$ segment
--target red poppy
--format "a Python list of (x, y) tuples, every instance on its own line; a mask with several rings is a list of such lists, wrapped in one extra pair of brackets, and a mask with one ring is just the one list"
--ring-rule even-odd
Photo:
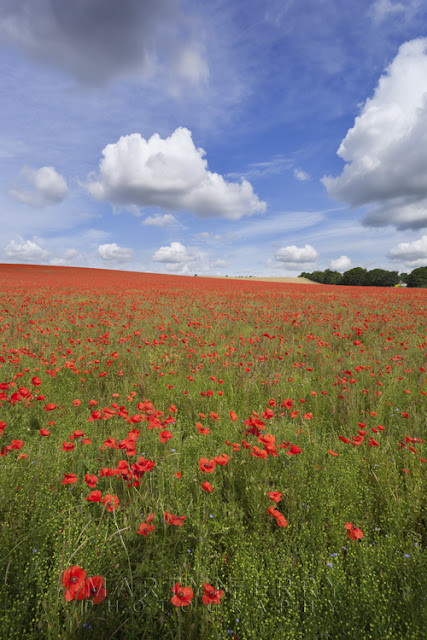
[(34, 376), (31, 381), (33, 385), (37, 387), (38, 386), (41, 384), (41, 379), (39, 377), (35, 376)]
[(95, 490), (91, 492), (90, 492), (88, 497), (84, 499), (93, 502), (102, 502), (102, 492), (99, 490)]
[(204, 605), (215, 604), (220, 604), (220, 601), (223, 595), (223, 590), (216, 590), (213, 586), (209, 584), (203, 583), (204, 593), (202, 597), (202, 601)]
[(62, 480), (62, 484), (66, 485), (67, 484), (72, 484), (77, 482), (78, 480), (77, 476), (73, 473), (64, 473), (64, 479)]
[(182, 477), (182, 473), (179, 471), (177, 472), (175, 472), (174, 476), (177, 480), (178, 479)]
[(41, 436), (49, 436), (50, 434), (50, 433), (47, 429), (43, 428), (40, 428), (40, 432)]
[[(136, 533), (145, 536), (143, 537), (147, 537), (147, 534), (154, 530), (154, 525), (144, 522), (139, 525), (139, 528)], [(148, 517), (147, 520), (148, 522)]]
[(170, 513), (165, 511), (164, 518), (165, 516), (165, 521), (168, 524), (176, 526), (183, 526), (185, 522), (182, 522), (186, 519), (185, 515), (179, 517), (171, 514)]
[(206, 473), (213, 473), (213, 472), (215, 468), (216, 464), (214, 460), (209, 460), (206, 458), (200, 458), (199, 461), (199, 466), (202, 473), (208, 472)]
[(266, 494), (270, 497), (270, 499), (276, 503), (278, 503), (281, 499), (282, 493), (275, 491), (271, 491)]
[(86, 575), (86, 571), (78, 566), (72, 566), (65, 571), (62, 577), (62, 583), (65, 588), (65, 598), (67, 602), (69, 602), (74, 599), (75, 599), (84, 586)]
[(288, 455), (294, 455), (298, 454), (302, 452), (302, 449), (297, 446), (298, 445), (292, 444), (290, 450), (285, 453)]
[(51, 411), (57, 408), (57, 405), (53, 404), (55, 403), (50, 403), (45, 406), (45, 411)]
[(171, 599), (172, 604), (177, 607), (190, 605), (193, 597), (193, 590), (189, 587), (182, 587), (178, 581), (175, 586), (171, 590), (175, 595)]
[(196, 425), (199, 431), (202, 435), (206, 435), (209, 434), (210, 430), (209, 428), (205, 427), (199, 422)]
[(329, 449), (328, 450), (329, 454), (333, 455), (331, 456), (336, 456), (336, 458), (339, 454)]
[(351, 540), (359, 540), (363, 538), (363, 534), (361, 530), (356, 526), (352, 524), (348, 522), (344, 525), (347, 531), (347, 534)]
[(106, 494), (104, 498), (104, 504), (109, 506), (107, 510), (110, 512), (114, 511), (118, 506), (119, 502), (119, 500), (117, 496), (109, 494)]
[(74, 450), (74, 446), (75, 446), (73, 442), (68, 442), (66, 441), (62, 443), (62, 447), (61, 451), (70, 451)]
[(213, 459), (215, 463), (221, 465), (221, 466), (225, 466), (228, 462), (230, 460), (230, 456), (229, 456), (225, 454), (221, 454), (220, 456), (215, 456)]
[(98, 481), (98, 477), (95, 475), (90, 475), (86, 473), (85, 477), (85, 481), (87, 485), (91, 488), (95, 488), (96, 485)]
[(231, 420), (236, 421), (238, 420), (238, 416), (237, 415), (234, 411), (230, 411), (229, 413)]
[(160, 432), (160, 442), (163, 443), (167, 442), (167, 441), (173, 437), (171, 432), (169, 430), (165, 430)]
[(102, 602), (105, 598), (107, 594), (105, 587), (105, 580), (102, 576), (96, 575), (87, 579), (85, 585), (85, 591), (88, 598), (92, 597), (93, 604), (98, 604)]
[(201, 486), (206, 491), (212, 493), (213, 489), (212, 485), (209, 482), (205, 481), (204, 481)]

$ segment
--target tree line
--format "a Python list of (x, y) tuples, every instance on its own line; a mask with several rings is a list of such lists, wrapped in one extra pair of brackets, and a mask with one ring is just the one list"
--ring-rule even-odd
[(356, 286), (371, 286), (392, 287), (397, 285), (403, 281), (408, 287), (427, 288), (427, 266), (414, 269), (411, 273), (400, 273), (397, 271), (390, 271), (378, 268), (370, 270), (360, 267), (353, 268), (343, 273), (329, 269), (322, 271), (315, 271), (311, 273), (306, 272), (302, 272), (299, 277), (303, 277), (322, 284)]

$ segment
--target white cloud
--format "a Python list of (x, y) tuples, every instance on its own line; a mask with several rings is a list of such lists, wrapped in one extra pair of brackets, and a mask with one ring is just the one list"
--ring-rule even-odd
[(297, 180), (302, 181), (306, 181), (310, 179), (310, 178), (309, 174), (298, 168), (297, 167), (294, 171), (294, 176)]
[(175, 225), (177, 222), (176, 218), (170, 214), (161, 215), (149, 216), (140, 223), (144, 226), (166, 227), (168, 226)]
[(330, 261), (330, 267), (332, 270), (336, 270), (340, 272), (343, 272), (349, 269), (351, 265), (351, 261), (347, 256), (343, 255), (338, 258)]
[(41, 262), (45, 262), (49, 256), (49, 252), (44, 250), (44, 249), (34, 242), (29, 240), (25, 241), (21, 237), (19, 243), (12, 240), (5, 246), (0, 254), (4, 256), (7, 260), (11, 260), (36, 264)]
[(100, 163), (100, 176), (98, 180), (88, 181), (87, 188), (96, 199), (109, 202), (113, 205), (146, 207), (157, 206), (170, 211), (189, 211), (202, 218), (209, 217), (225, 218), (237, 220), (246, 215), (266, 212), (266, 203), (259, 200), (254, 192), (251, 184), (244, 179), (240, 182), (227, 182), (221, 175), (208, 171), (204, 149), (195, 148), (190, 130), (180, 126), (168, 138), (163, 139), (156, 133), (147, 141), (138, 133), (121, 137), (117, 143), (107, 145), (102, 152), (103, 158)]
[(27, 167), (23, 169), (20, 175), (24, 182), (34, 187), (28, 190), (16, 187), (9, 190), (9, 195), (26, 204), (37, 207), (42, 207), (59, 203), (63, 201), (68, 192), (67, 184), (63, 176), (56, 171), (53, 166), (44, 166), (37, 170)]
[(387, 17), (391, 15), (400, 14), (405, 12), (407, 7), (399, 2), (391, 2), (391, 0), (375, 0), (369, 9), (368, 13), (372, 18), (375, 24), (378, 24), (384, 21)]
[(103, 260), (107, 262), (111, 262), (120, 263), (129, 261), (132, 257), (134, 252), (132, 248), (123, 248), (119, 247), (115, 242), (110, 244), (103, 244), (98, 247), (98, 254)]
[(365, 216), (364, 224), (378, 226), (393, 224), (399, 229), (427, 227), (427, 37), (405, 42), (400, 48), (397, 55), (380, 79), (372, 98), (367, 99), (352, 128), (348, 131), (337, 152), (347, 163), (339, 177), (325, 176), (322, 180), (330, 195), (355, 207), (370, 203), (376, 204)]
[(276, 261), (281, 263), (291, 269), (295, 268), (296, 269), (301, 268), (302, 265), (309, 265), (314, 264), (319, 256), (318, 252), (310, 245), (307, 244), (303, 247), (299, 247), (292, 245), (280, 248), (275, 254)]
[(227, 265), (226, 261), (219, 259), (218, 259), (210, 265), (210, 268), (217, 268), (222, 269), (226, 267)]
[(412, 242), (403, 242), (394, 247), (388, 252), (388, 256), (392, 261), (401, 262), (407, 266), (413, 268), (424, 266), (427, 266), (427, 235), (423, 235), (421, 238)]
[(170, 263), (170, 264), (191, 262), (198, 259), (198, 255), (188, 250), (185, 246), (178, 242), (171, 242), (170, 246), (161, 247), (155, 252), (152, 258), (153, 262)]

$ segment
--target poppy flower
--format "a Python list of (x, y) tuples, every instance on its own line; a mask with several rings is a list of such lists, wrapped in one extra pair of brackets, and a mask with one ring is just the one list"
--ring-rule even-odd
[(201, 486), (206, 491), (212, 493), (213, 489), (212, 485), (209, 482), (205, 481), (204, 481)]
[(223, 595), (223, 590), (216, 590), (213, 586), (209, 584), (203, 583), (204, 592), (202, 597), (202, 601), (204, 605), (215, 604), (220, 604), (220, 601)]
[(182, 477), (182, 473), (179, 471), (177, 472), (175, 472), (174, 476), (177, 480), (178, 479)]
[(43, 428), (40, 428), (40, 432), (41, 436), (49, 436), (50, 434), (50, 433), (47, 429)]
[(74, 600), (84, 585), (85, 580), (86, 576), (86, 571), (78, 566), (72, 566), (65, 571), (62, 577), (62, 583), (65, 588), (65, 598), (68, 603), (69, 601)]
[(234, 411), (230, 411), (229, 414), (232, 421), (236, 421), (238, 420), (238, 416), (237, 415)]
[(270, 499), (276, 503), (278, 503), (281, 499), (282, 493), (275, 491), (271, 491), (266, 494), (270, 497)]
[(45, 406), (45, 411), (51, 411), (57, 408), (57, 405), (53, 404), (55, 403), (50, 403)]
[(363, 538), (363, 534), (361, 530), (356, 526), (348, 522), (344, 524), (345, 528), (346, 528), (348, 537), (353, 540), (359, 540)]
[(64, 479), (62, 480), (62, 484), (66, 485), (67, 484), (72, 484), (77, 482), (78, 480), (77, 476), (73, 473), (64, 473)]
[(37, 387), (38, 386), (41, 384), (41, 379), (39, 377), (35, 376), (34, 376), (31, 381), (33, 385)]
[(199, 422), (196, 425), (199, 431), (202, 435), (206, 435), (209, 434), (210, 430), (209, 428), (205, 427)]
[(171, 599), (172, 604), (177, 607), (183, 606), (187, 606), (190, 604), (193, 597), (193, 590), (189, 587), (182, 587), (178, 581), (175, 586), (170, 589), (175, 595)]
[(329, 449), (328, 450), (329, 454), (331, 454), (333, 456), (337, 457), (339, 454)]
[(154, 530), (154, 525), (144, 522), (139, 525), (139, 528), (136, 533), (145, 536), (143, 537), (147, 537), (147, 534)]
[(285, 453), (288, 455), (294, 455), (298, 454), (302, 452), (302, 449), (297, 446), (298, 445), (292, 444), (290, 450)]
[(95, 490), (91, 492), (90, 491), (89, 495), (85, 500), (93, 502), (102, 502), (102, 492), (99, 490)]
[(115, 510), (118, 507), (119, 501), (118, 497), (114, 495), (108, 494), (104, 496), (104, 504), (108, 506), (108, 511), (111, 512)]
[(165, 430), (160, 432), (160, 442), (163, 443), (167, 442), (167, 441), (173, 437), (171, 432), (169, 430)]
[(166, 522), (171, 525), (178, 526), (183, 526), (185, 522), (182, 522), (186, 519), (185, 515), (179, 517), (171, 514), (170, 513), (165, 511), (164, 517)]
[(74, 449), (74, 443), (65, 441), (65, 442), (62, 443), (62, 447), (61, 451), (73, 451)]
[(93, 604), (98, 604), (102, 602), (105, 598), (107, 594), (105, 587), (105, 580), (102, 576), (96, 575), (87, 579), (85, 583), (85, 594), (87, 598), (92, 597)]
[(202, 473), (208, 472), (206, 473), (213, 473), (213, 472), (215, 468), (216, 464), (214, 460), (209, 460), (206, 458), (200, 458), (199, 461), (199, 466)]

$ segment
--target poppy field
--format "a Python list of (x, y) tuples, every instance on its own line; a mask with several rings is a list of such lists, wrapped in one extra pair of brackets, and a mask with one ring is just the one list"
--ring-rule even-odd
[(427, 627), (427, 432), (427, 289), (320, 286), (211, 279), (59, 267), (0, 265), (0, 596), (2, 638), (203, 639), (421, 639)]

